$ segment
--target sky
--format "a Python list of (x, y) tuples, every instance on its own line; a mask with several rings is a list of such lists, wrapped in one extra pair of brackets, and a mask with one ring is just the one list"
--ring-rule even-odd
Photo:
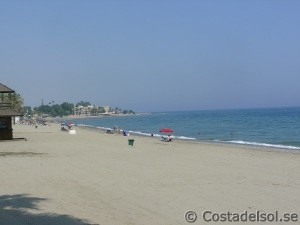
[(23, 96), (25, 105), (36, 106), (53, 101), (58, 104), (65, 101), (76, 103), (82, 100), (101, 106), (106, 105), (143, 112), (193, 110), (300, 106), (300, 1), (296, 0), (161, 0), (34, 0), (0, 0), (0, 82), (7, 85)]

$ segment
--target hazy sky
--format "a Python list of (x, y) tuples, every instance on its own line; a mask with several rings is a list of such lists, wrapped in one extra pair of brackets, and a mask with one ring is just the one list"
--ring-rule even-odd
[(0, 81), (14, 89), (24, 97), (26, 105), (38, 106), (43, 98), (45, 103), (52, 101), (59, 103), (66, 101), (76, 103), (81, 100), (89, 101), (97, 105), (108, 105), (140, 111), (158, 111), (287, 106), (300, 106), (300, 1), (296, 0), (168, 0), (102, 0), (96, 1), (56, 0), (18, 0), (0, 0)]

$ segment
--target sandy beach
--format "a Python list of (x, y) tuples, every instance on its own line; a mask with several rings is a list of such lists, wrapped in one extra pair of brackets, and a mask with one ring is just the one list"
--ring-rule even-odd
[[(245, 211), (252, 212), (258, 211), (268, 213), (277, 210), (280, 215), (284, 213), (296, 213), (300, 216), (300, 153), (291, 151), (287, 152), (232, 145), (185, 142), (163, 142), (156, 138), (134, 137), (134, 147), (128, 145), (128, 137), (84, 128), (75, 127), (77, 134), (73, 135), (60, 131), (60, 127), (55, 124), (51, 126), (41, 126), (36, 129), (32, 126), (14, 125), (14, 138), (27, 138), (27, 141), (21, 140), (0, 142), (0, 225), (53, 224), (73, 225), (78, 224), (125, 225), (166, 225), (189, 224), (185, 218), (185, 213), (192, 209), (198, 216), (194, 224), (232, 224), (232, 222), (205, 222), (202, 216), (203, 212), (208, 211), (220, 213), (231, 212), (241, 213)], [(262, 222), (248, 222), (234, 224), (265, 224)], [(298, 224), (279, 222), (269, 224)]]

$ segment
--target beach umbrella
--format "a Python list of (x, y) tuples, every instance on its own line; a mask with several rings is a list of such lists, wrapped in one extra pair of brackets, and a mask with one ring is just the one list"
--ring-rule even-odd
[(158, 131), (164, 133), (171, 133), (174, 131), (172, 129), (168, 128), (162, 128)]
[[(159, 132), (163, 133), (171, 133), (174, 131), (172, 129), (168, 128), (161, 128), (159, 131)], [(170, 142), (172, 139), (170, 135), (170, 134), (167, 136), (169, 137), (166, 137), (162, 136), (162, 137), (164, 141)]]

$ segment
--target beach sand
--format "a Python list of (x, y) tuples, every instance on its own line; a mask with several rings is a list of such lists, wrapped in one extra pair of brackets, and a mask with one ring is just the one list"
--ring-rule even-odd
[[(189, 224), (185, 218), (185, 213), (190, 210), (194, 211), (198, 216), (194, 224), (206, 224), (202, 217), (203, 211), (222, 212), (257, 212), (273, 212), (278, 209), (279, 214), (296, 212), (300, 216), (300, 154), (296, 152), (287, 152), (241, 146), (177, 141), (167, 143), (155, 138), (135, 136), (126, 137), (114, 134), (107, 134), (102, 131), (76, 127), (76, 136), (61, 131), (58, 125), (37, 127), (16, 125), (14, 129), (14, 137), (19, 138), (23, 137), (28, 140), (8, 141), (0, 142), (0, 225), (53, 224), (73, 225), (77, 224), (126, 225), (169, 225)], [(128, 145), (128, 138), (134, 138), (134, 147)], [(236, 224), (265, 224), (261, 222), (245, 222)], [(298, 224), (274, 222), (272, 224)], [(218, 222), (222, 224), (233, 224), (229, 222)]]

